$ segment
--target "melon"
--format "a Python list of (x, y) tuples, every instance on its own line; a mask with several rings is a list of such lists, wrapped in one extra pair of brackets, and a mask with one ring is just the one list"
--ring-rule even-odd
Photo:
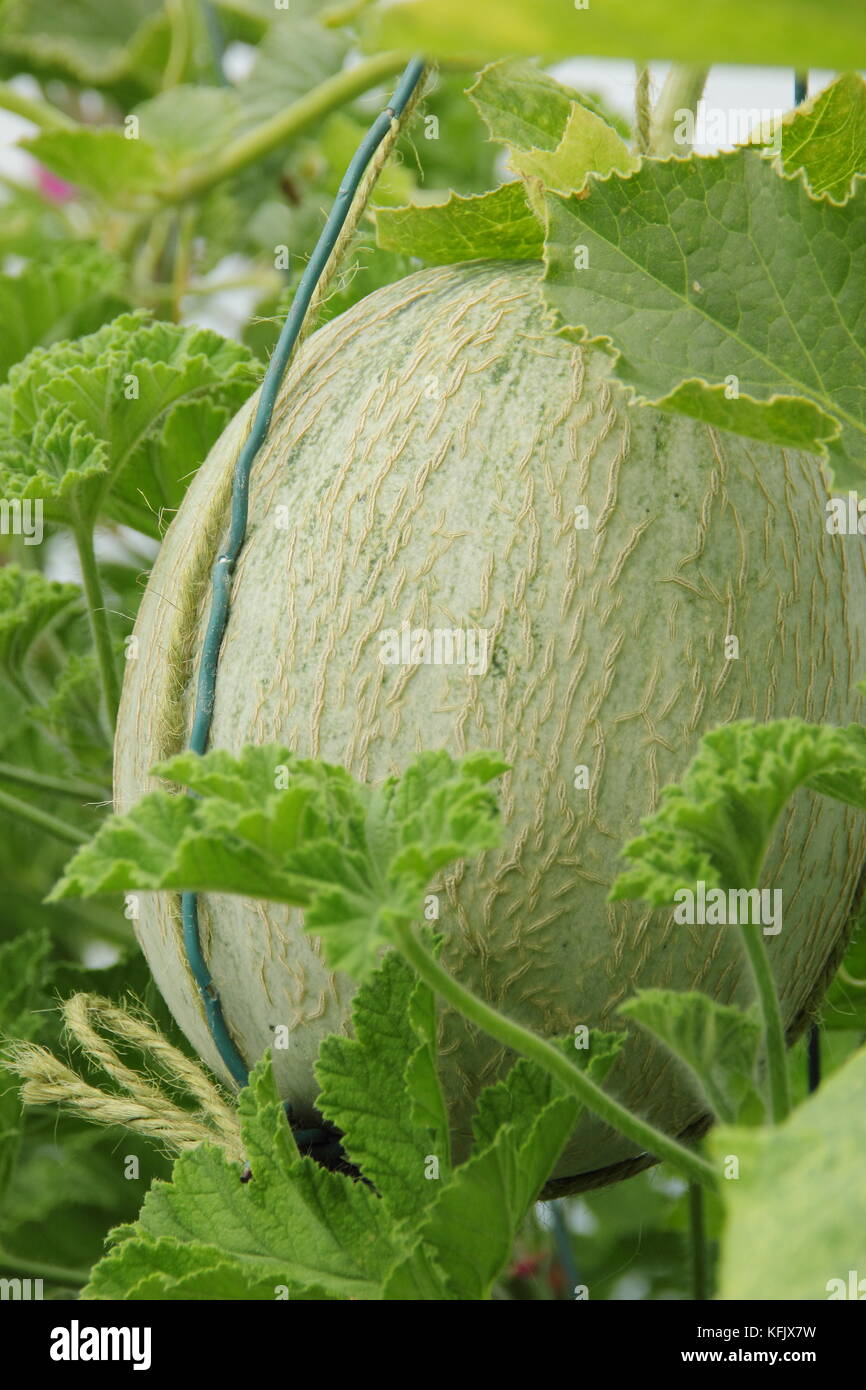
[[(558, 339), (545, 315), (536, 265), (483, 262), (421, 271), (377, 292), (310, 336), (289, 371), (251, 481), (248, 535), (237, 569), (218, 673), (211, 745), (237, 752), (244, 743), (279, 742), (374, 781), (400, 770), (422, 748), (501, 750), (513, 768), (502, 781), (502, 848), (459, 866), (437, 885), (446, 967), (499, 1009), (545, 1036), (570, 1034), (578, 1024), (621, 1029), (617, 1007), (641, 986), (704, 990), (720, 1001), (748, 1003), (752, 988), (735, 928), (677, 925), (671, 912), (607, 899), (624, 844), (694, 755), (702, 733), (731, 720), (787, 717), (843, 724), (857, 717), (866, 619), (866, 578), (858, 540), (826, 532), (827, 477), (818, 459), (759, 444), (626, 401), (599, 350)], [(226, 534), (232, 470), (255, 400), (229, 424), (195, 478), (156, 559), (136, 625), (139, 659), (128, 664), (116, 743), (116, 806), (124, 812), (153, 784), (149, 768), (186, 745), (214, 562)], [(204, 947), (232, 1036), (250, 1066), (285, 1025), (290, 1045), (273, 1053), (278, 1084), (301, 1120), (315, 1120), (314, 1056), (325, 1034), (349, 1031), (353, 982), (329, 970), (297, 911), (259, 901), (203, 894), (199, 904)], [(783, 890), (784, 930), (766, 940), (789, 1038), (805, 1025), (845, 943), (865, 847), (862, 817), (804, 790), (792, 800), (767, 858), (762, 885)], [(624, 1104), (673, 1135), (695, 1133), (706, 1122), (705, 1105), (672, 1057), (635, 1028), (606, 1085)], [(135, 929), (161, 992), (197, 1052), (228, 1084), (183, 953), (178, 898), (143, 895)], [(474, 1100), (514, 1059), (446, 1008), (440, 1014), (441, 1069), (458, 1156), (466, 1153)], [(626, 1174), (647, 1161), (627, 1138), (585, 1115), (555, 1170), (572, 1191)]]

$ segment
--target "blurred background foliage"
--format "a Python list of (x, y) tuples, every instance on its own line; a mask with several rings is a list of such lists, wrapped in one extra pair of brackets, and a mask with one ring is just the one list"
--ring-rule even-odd
[[(141, 309), (172, 322), (203, 324), (238, 338), (263, 364), (346, 165), (372, 115), (381, 109), (401, 64), (396, 55), (362, 56), (353, 21), (364, 5), (295, 0), (284, 10), (270, 0), (122, 0), (0, 0), (0, 107), (16, 119), (3, 126), (14, 157), (0, 159), (0, 381), (33, 348), (91, 332), (126, 308)], [(57, 1000), (79, 989), (142, 1000), (174, 1041), (185, 1047), (152, 986), (121, 902), (42, 904), (78, 837), (93, 832), (111, 797), (111, 746), (102, 718), (74, 550), (61, 528), (48, 526), (43, 545), (0, 534), (0, 1032), (58, 1044)], [(39, 1108), (22, 1113), (14, 1080), (0, 1070), (0, 1274), (44, 1277), (48, 1296), (67, 1297), (84, 1283), (109, 1227), (134, 1218), (152, 1178), (169, 1174), (170, 1162), (145, 1140)], [(658, 1168), (610, 1189), (562, 1201), (560, 1230), (553, 1230), (550, 1205), (535, 1208), (496, 1296), (506, 1299), (571, 1299), (573, 1282), (588, 1284), (593, 1299), (674, 1299), (691, 1297), (686, 1191)], [(500, 158), (465, 91), (475, 72), (458, 66), (433, 77), (421, 110), (376, 189), (377, 204), (396, 205), (488, 189), (504, 175)], [(106, 524), (99, 531), (97, 553), (117, 647), (132, 627), (156, 542), (124, 526)], [(824, 1067), (833, 1070), (862, 1040), (866, 1024), (866, 937), (860, 936), (831, 991), (825, 1011)], [(407, 257), (377, 249), (370, 218), (364, 222), (323, 312), (328, 318), (416, 267)], [(805, 1040), (790, 1055), (798, 1099), (806, 1085)], [(709, 1238), (718, 1232), (719, 1212), (705, 1213)], [(44, 818), (40, 826), (20, 813), (22, 803)], [(324, 90), (329, 100), (306, 108), (311, 93)]]

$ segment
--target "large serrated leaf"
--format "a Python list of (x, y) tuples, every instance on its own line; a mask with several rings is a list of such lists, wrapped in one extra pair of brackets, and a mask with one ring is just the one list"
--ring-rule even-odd
[(407, 1078), (407, 1071), (420, 1046), (409, 1009), (416, 989), (428, 990), (417, 984), (410, 969), (400, 956), (392, 952), (353, 1001), (353, 1040), (331, 1036), (323, 1041), (316, 1065), (316, 1078), (322, 1089), (316, 1108), (342, 1132), (346, 1153), (380, 1192), (384, 1207), (398, 1221), (416, 1223), (437, 1191), (425, 1172), (432, 1146), (443, 1178), (449, 1173), (447, 1124), (443, 1109), (438, 1117), (426, 1111), (420, 1124), (406, 1098), (417, 1078)]
[(846, 73), (784, 119), (781, 134), (781, 159), (786, 172), (792, 174), (802, 170), (813, 194), (826, 197), (836, 203), (844, 203), (854, 190), (854, 179), (866, 174), (866, 82), (856, 73)]
[(709, 158), (650, 160), (628, 178), (591, 179), (580, 196), (548, 195), (547, 300), (571, 335), (608, 341), (613, 355), (612, 373), (640, 399), (753, 437), (829, 455), (839, 485), (862, 482), (866, 416), (866, 189), (862, 185), (843, 208), (813, 200), (798, 179), (782, 178), (758, 152), (741, 150)]
[[(727, 1218), (722, 1242), (719, 1298), (745, 1300), (819, 1300), (863, 1297), (856, 1280), (864, 1277), (864, 1231), (866, 1227), (866, 1180), (863, 1169), (863, 1153), (866, 1142), (866, 1050), (860, 1049), (780, 1126), (761, 1130), (720, 1129), (713, 1132), (708, 1141), (726, 1178), (721, 1187)], [(856, 1270), (853, 1293), (848, 1272)]]
[(530, 208), (522, 184), (516, 180), (484, 194), (462, 196), (452, 192), (444, 203), (376, 210), (378, 244), (385, 249), (419, 257), (431, 264), (448, 264), (477, 259), (539, 259), (543, 250), (544, 239), (540, 224)]

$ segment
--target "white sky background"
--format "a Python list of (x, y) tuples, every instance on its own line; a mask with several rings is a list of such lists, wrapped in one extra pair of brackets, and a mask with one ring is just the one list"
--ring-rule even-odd
[[(719, 65), (711, 68), (703, 96), (704, 107), (730, 111), (765, 110), (787, 112), (794, 105), (794, 75), (790, 69)], [(576, 59), (563, 62), (550, 69), (555, 76), (577, 89), (596, 92), (616, 112), (632, 121), (634, 110), (635, 65), (629, 60), (615, 61), (607, 59)], [(809, 95), (817, 93), (831, 81), (836, 74), (830, 71), (814, 70), (809, 73)], [(650, 64), (653, 98), (657, 97), (669, 69), (669, 63)], [(708, 154), (729, 146), (702, 143), (697, 139), (693, 147), (697, 153)]]

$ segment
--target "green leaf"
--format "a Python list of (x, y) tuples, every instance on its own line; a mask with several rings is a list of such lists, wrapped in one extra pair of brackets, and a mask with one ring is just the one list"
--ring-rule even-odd
[[(275, 1299), (282, 1280), (270, 1269), (248, 1264), (227, 1254), (216, 1245), (167, 1236), (156, 1239), (140, 1237), (123, 1241), (109, 1257), (96, 1266), (84, 1295), (84, 1299), (112, 1301), (119, 1299), (142, 1301), (242, 1301)], [(293, 1286), (291, 1300), (305, 1299), (305, 1292)], [(327, 1299), (328, 1295), (319, 1289), (315, 1297)]]
[[(171, 1183), (156, 1183), (146, 1197), (138, 1223), (116, 1233), (120, 1241), (96, 1268), (84, 1296), (96, 1298), (148, 1298), (158, 1288), (189, 1280), (200, 1288), (211, 1289), (218, 1274), (220, 1287), (255, 1289), (255, 1297), (274, 1297), (277, 1286), (286, 1285), (292, 1290), (318, 1289), (339, 1298), (376, 1298), (382, 1276), (397, 1252), (380, 1217), (380, 1202), (368, 1187), (298, 1155), (275, 1084), (267, 1056), (256, 1067), (239, 1099), (239, 1114), (252, 1179), (241, 1183), (241, 1167), (228, 1161), (221, 1151), (205, 1145), (183, 1156), (175, 1163)], [(230, 1297), (248, 1297), (250, 1292), (234, 1292)]]
[(650, 160), (628, 178), (591, 179), (580, 198), (548, 194), (547, 299), (570, 336), (608, 342), (613, 358), (612, 372), (640, 400), (781, 445), (797, 444), (830, 458), (838, 485), (862, 480), (866, 414), (866, 385), (862, 306), (866, 297), (866, 189), (860, 188), (843, 208), (813, 200), (799, 180), (783, 179), (757, 151), (740, 150), (710, 158)]
[[(244, 108), (244, 117), (248, 124), (264, 121), (318, 86), (341, 69), (349, 46), (347, 35), (339, 30), (326, 28), (312, 19), (290, 12), (279, 15), (257, 48), (253, 68), (236, 89)], [(296, 0), (292, 0), (292, 11), (296, 10)]]
[(642, 60), (663, 59), (689, 63), (755, 63), (773, 66), (824, 67), (837, 70), (866, 66), (866, 39), (858, 0), (842, 0), (833, 8), (833, 24), (827, 23), (827, 11), (820, 0), (768, 0), (759, 11), (745, 0), (734, 0), (723, 9), (667, 0), (649, 0), (638, 6), (623, 0), (608, 0), (579, 7), (556, 0), (510, 0), (507, 8), (496, 0), (477, 0), (471, 7), (460, 0), (407, 0), (365, 12), (365, 47), (376, 49), (394, 47), (435, 57), (493, 56), (507, 54), (537, 55), (548, 59), (601, 55)]
[[(421, 1013), (424, 1027), (435, 1018), (432, 995), (426, 987), (417, 983), (410, 968), (396, 952), (389, 952), (375, 974), (361, 987), (353, 1003), (353, 1040), (330, 1035), (321, 1045), (315, 1071), (322, 1090), (316, 1108), (341, 1132), (344, 1150), (379, 1192), (384, 1208), (395, 1221), (416, 1223), (436, 1192), (436, 1184), (424, 1176), (428, 1155), (438, 1156), (440, 1173), (446, 1177), (450, 1169), (448, 1124), (435, 1075), (435, 1040), (419, 1036), (416, 1021)], [(422, 1052), (425, 1059), (433, 1058), (432, 1088), (429, 1069), (421, 1075), (418, 1059)], [(413, 1090), (417, 1106), (406, 1103)], [(433, 1086), (439, 1096), (438, 1107), (433, 1099)]]
[(445, 203), (422, 204), (393, 209), (376, 208), (376, 222), (379, 247), (419, 257), (430, 264), (448, 264), (481, 258), (519, 260), (540, 259), (545, 244), (541, 226), (529, 206), (522, 183), (515, 180), (484, 194), (464, 196), (451, 192)]
[(92, 331), (122, 309), (123, 266), (117, 258), (97, 246), (79, 242), (65, 244), (29, 262), (18, 275), (0, 275), (0, 318), (5, 326), (0, 346), (0, 381), (5, 379), (10, 367), (37, 345), (47, 346), (61, 338), (78, 336)]
[(761, 1025), (754, 1013), (720, 1004), (701, 992), (682, 992), (658, 989), (641, 989), (617, 1011), (632, 1018), (656, 1037), (677, 1057), (685, 1063), (716, 1116), (722, 1121), (734, 1123), (740, 1118), (744, 1106), (759, 1098), (754, 1082), (756, 1063), (762, 1035)]
[(65, 0), (61, 8), (52, 0), (5, 0), (0, 50), (24, 59), (29, 67), (56, 69), (84, 83), (99, 87), (109, 85), (133, 74), (140, 78), (158, 51), (166, 46), (168, 25), (164, 11), (149, 0), (125, 0), (122, 5), (109, 0)]
[(239, 94), (226, 87), (182, 85), (167, 90), (135, 107), (127, 119), (137, 121), (137, 127), (104, 126), (42, 132), (22, 143), (32, 154), (60, 177), (113, 204), (137, 206), (141, 199), (168, 191), (180, 172), (202, 161), (226, 143), (242, 125), (243, 109)]
[[(483, 1147), (493, 1145), (502, 1126), (512, 1125), (517, 1129), (523, 1115), (540, 1110), (549, 1098), (551, 1084), (547, 1073), (525, 1061), (513, 1068), (506, 1081), (486, 1087), (479, 1096), (472, 1124), (473, 1134), (477, 1145)], [(590, 1079), (601, 1084), (628, 1039), (625, 1032), (610, 1033), (591, 1028), (586, 1047), (576, 1048), (574, 1036), (552, 1041), (571, 1063), (587, 1073)]]
[(858, 1271), (854, 1279), (863, 1278), (863, 1232), (866, 1227), (866, 1180), (863, 1173), (863, 1154), (866, 1143), (866, 1050), (860, 1049), (779, 1126), (766, 1129), (715, 1129), (708, 1141), (722, 1172), (730, 1168), (731, 1156), (739, 1160), (739, 1175), (720, 1184), (727, 1217), (722, 1246), (718, 1296), (724, 1299), (825, 1300), (832, 1297), (862, 1297), (862, 1291), (849, 1292), (849, 1270)]
[[(250, 392), (258, 371), (248, 350), (209, 331), (148, 320), (143, 314), (123, 315), (83, 339), (35, 349), (10, 372), (9, 381), (0, 393), (0, 482), (7, 497), (40, 497), (47, 516), (65, 525), (74, 517), (91, 525), (100, 514), (158, 536), (158, 512), (178, 506), (191, 475), (203, 459), (207, 434), (213, 439)], [(191, 428), (191, 409), (202, 412), (196, 426)]]
[[(488, 128), (492, 140), (503, 143), (509, 150), (510, 165), (525, 177), (541, 180), (547, 187), (569, 191), (580, 189), (589, 171), (605, 174), (614, 168), (626, 174), (638, 163), (592, 99), (568, 88), (531, 63), (510, 60), (486, 66), (468, 93)], [(543, 207), (538, 210), (543, 222)]]
[(508, 1260), (518, 1228), (553, 1168), (579, 1114), (581, 1104), (538, 1068), (521, 1058), (503, 1081), (483, 1092), (479, 1100), (478, 1142), (470, 1158), (446, 1180), (414, 1239), (411, 1251), (396, 1265), (385, 1284), (384, 1299), (405, 1301), (426, 1298), (481, 1300), (489, 1298), (493, 1282)]
[[(35, 931), (24, 934), (12, 941), (0, 943), (0, 1036), (27, 1039), (35, 1037), (42, 1019), (39, 1010), (46, 1005), (45, 984), (46, 966), (50, 956), (50, 940), (46, 931)], [(10, 1215), (4, 1201), (8, 1184), (12, 1178), (22, 1130), (21, 1106), (17, 1077), (0, 1064), (0, 1209), (3, 1213), (2, 1225), (8, 1224)]]
[(127, 816), (111, 817), (73, 859), (51, 899), (133, 888), (145, 890), (167, 888), (234, 893), (285, 902), (305, 909), (305, 929), (320, 936), (330, 965), (361, 980), (373, 972), (381, 946), (392, 944), (394, 923), (417, 917), (424, 888), (438, 871), (454, 861), (494, 846), (498, 836), (498, 808), (494, 794), (483, 785), (507, 769), (493, 754), (475, 753), (456, 761), (444, 752), (419, 754), (402, 775), (375, 787), (355, 782), (342, 768), (299, 758), (281, 745), (246, 746), (238, 759), (219, 749), (201, 757), (187, 752), (155, 768), (156, 774), (182, 783), (199, 795), (190, 799), (159, 790), (144, 797)]
[(27, 699), (33, 698), (30, 670), (34, 660), (34, 649), (40, 640), (71, 615), (80, 612), (81, 592), (77, 585), (48, 580), (37, 570), (26, 570), (16, 565), (0, 566), (0, 675)]
[(44, 996), (45, 967), (50, 953), (50, 940), (46, 931), (27, 933), (12, 941), (0, 943), (0, 1030), (6, 1036), (13, 1035), (24, 1038), (34, 1038), (40, 1023), (36, 1011)]
[(157, 170), (158, 187), (179, 170), (218, 149), (231, 138), (241, 123), (242, 108), (238, 93), (227, 87), (213, 87), (187, 84), (173, 87), (138, 105), (134, 110), (139, 122), (139, 139), (129, 143), (144, 144), (154, 150)]
[(641, 822), (645, 833), (629, 843), (622, 853), (632, 864), (614, 883), (609, 899), (644, 898), (658, 906), (672, 905), (677, 892), (702, 880), (709, 886), (749, 888), (758, 883), (763, 860), (779, 818), (790, 796), (802, 785), (866, 810), (866, 733), (861, 726), (810, 725), (794, 718), (762, 724), (741, 720), (706, 734), (680, 783), (663, 788), (658, 811)]
[(613, 171), (626, 174), (638, 167), (639, 161), (628, 149), (623, 140), (605, 121), (578, 103), (574, 103), (560, 142), (553, 152), (514, 150), (510, 161), (521, 174), (540, 180), (545, 187), (552, 190), (578, 190), (583, 186), (590, 172), (605, 175)]
[(101, 719), (98, 699), (99, 679), (96, 658), (90, 653), (83, 655), (67, 649), (64, 653), (64, 665), (54, 681), (51, 694), (40, 703), (29, 708), (28, 713), (33, 723), (48, 736), (54, 746), (60, 745), (70, 754), (77, 768), (105, 780), (109, 787), (111, 778), (111, 746)]
[(18, 142), (51, 171), (68, 182), (114, 204), (132, 203), (159, 187), (162, 175), (157, 149), (144, 139), (127, 138), (123, 131), (115, 127), (106, 126), (44, 132)]
[[(449, 1118), (438, 1074), (438, 1044), (436, 1000), (432, 991), (420, 980), (415, 983), (409, 999), (408, 1014), (409, 1022), (414, 1032), (415, 1047), (407, 1061), (404, 1078), (409, 1099), (409, 1112), (412, 1125), (427, 1132), (431, 1137), (430, 1146), (440, 1160), (440, 1171), (447, 1171), (450, 1164), (450, 1145)], [(441, 944), (441, 939), (432, 945), (435, 952)]]
[(788, 115), (782, 125), (781, 157), (785, 172), (791, 175), (802, 170), (812, 194), (843, 204), (853, 192), (855, 177), (866, 174), (866, 82), (856, 73), (846, 73)]
[(480, 72), (474, 84), (466, 90), (487, 128), (492, 140), (514, 148), (553, 152), (560, 143), (575, 104), (580, 99), (577, 92), (565, 86), (533, 63), (517, 60), (507, 60), (490, 64)]
[(856, 1029), (866, 1032), (866, 920), (862, 905), (858, 922), (850, 945), (824, 1000), (822, 1008), (822, 1026), (837, 1031)]

